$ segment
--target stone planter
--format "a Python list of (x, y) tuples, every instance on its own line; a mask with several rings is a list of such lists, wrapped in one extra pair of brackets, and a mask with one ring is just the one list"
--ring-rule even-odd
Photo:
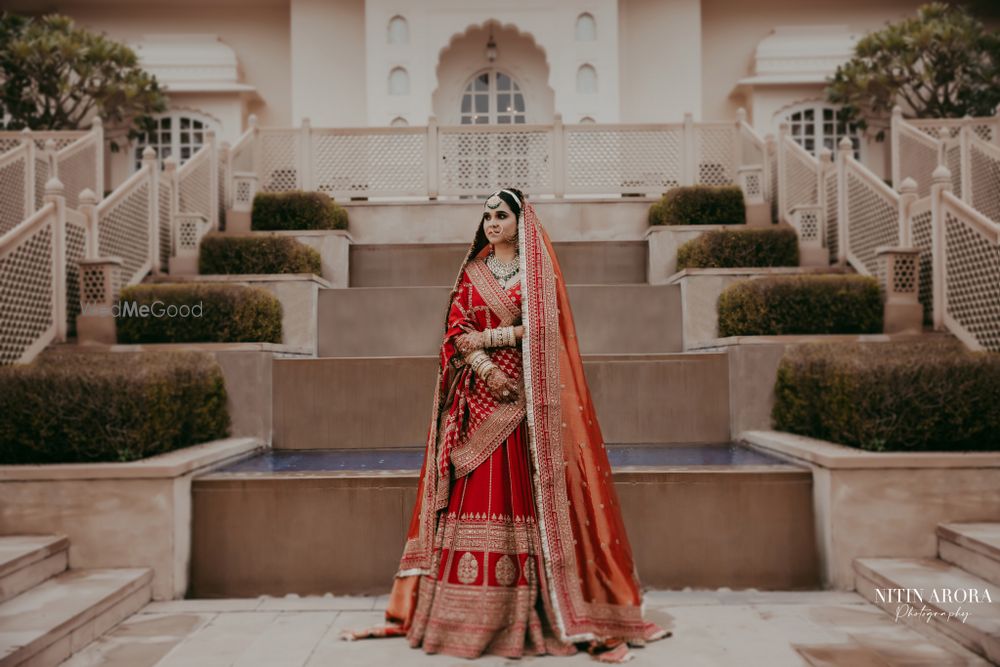
[(717, 307), (720, 294), (730, 285), (738, 281), (767, 276), (782, 275), (790, 275), (829, 272), (822, 269), (813, 269), (798, 267), (765, 267), (761, 268), (711, 268), (685, 269), (670, 276), (665, 283), (680, 284), (683, 315), (683, 340), (684, 350), (694, 349), (714, 341), (718, 336), (718, 312)]
[(1000, 521), (1000, 452), (869, 452), (824, 441), (777, 431), (744, 431), (739, 438), (751, 446), (794, 463), (809, 466), (813, 472), (813, 496), (817, 543), (824, 586), (840, 590), (854, 590), (853, 559), (865, 557), (936, 558), (938, 546), (936, 527), (942, 522)]
[(229, 438), (193, 446), (135, 462), (29, 465), (0, 465), (0, 534), (65, 534), (70, 540), (69, 561), (70, 568), (146, 567), (153, 569), (153, 600), (181, 599), (186, 594), (191, 553), (191, 480), (199, 473), (263, 450), (266, 444), (257, 438)]
[(202, 275), (180, 278), (177, 282), (221, 283), (264, 287), (278, 298), (282, 306), (282, 346), (287, 351), (315, 356), (317, 348), (317, 327), (318, 289), (332, 287), (331, 283), (321, 277), (311, 274), (250, 274), (228, 275)]
[(655, 225), (649, 227), (646, 233), (646, 237), (648, 244), (648, 270), (647, 281), (651, 284), (665, 284), (677, 271), (677, 252), (679, 247), (688, 241), (696, 238), (709, 231), (716, 231), (736, 228), (743, 229), (743, 225)]

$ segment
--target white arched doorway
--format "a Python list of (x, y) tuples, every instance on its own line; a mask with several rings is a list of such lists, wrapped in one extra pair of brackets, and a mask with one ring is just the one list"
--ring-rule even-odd
[[(440, 50), (436, 71), (436, 87), (432, 94), (432, 110), (440, 125), (481, 124), (549, 124), (554, 120), (554, 92), (549, 83), (550, 68), (545, 53), (530, 33), (522, 32), (512, 25), (501, 25), (493, 20), (480, 25), (471, 26), (461, 33), (454, 34), (447, 45)], [(494, 60), (489, 60), (486, 47), (491, 35), (496, 46)], [(484, 114), (488, 120), (475, 119)]]
[(514, 77), (496, 68), (491, 68), (477, 73), (466, 83), (460, 103), (460, 124), (526, 124), (525, 95)]

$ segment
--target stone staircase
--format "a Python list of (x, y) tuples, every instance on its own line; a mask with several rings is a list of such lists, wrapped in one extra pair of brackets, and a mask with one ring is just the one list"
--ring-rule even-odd
[[(403, 546), (429, 422), (438, 353), (448, 294), (468, 244), (424, 238), (415, 243), (365, 241), (350, 245), (350, 287), (322, 288), (317, 295), (317, 358), (275, 358), (272, 363), (272, 451), (255, 462), (214, 471), (193, 481), (192, 597), (214, 598), (288, 594), (386, 593)], [(738, 448), (732, 444), (729, 352), (684, 352), (681, 285), (648, 284), (645, 207), (621, 225), (629, 238), (598, 238), (574, 233), (575, 224), (563, 219), (555, 250), (565, 275), (588, 382), (615, 471), (615, 480), (643, 584), (659, 587), (730, 586), (788, 590), (818, 588), (818, 561), (813, 540), (810, 470)], [(433, 219), (430, 205), (379, 211), (373, 205), (361, 211), (358, 236), (372, 237), (375, 229), (394, 229), (418, 214)], [(626, 214), (612, 204), (601, 207), (611, 218)], [(562, 220), (557, 205), (551, 219)]]
[(69, 539), (59, 535), (0, 535), (0, 667), (26, 666), (45, 667), (59, 664), (145, 605), (151, 598), (152, 570), (143, 568), (87, 569), (68, 569)]
[[(1000, 664), (1000, 523), (946, 523), (938, 526), (936, 531), (938, 558), (861, 558), (854, 561), (856, 590), (889, 614), (931, 638), (956, 642), (996, 664)], [(886, 598), (885, 589), (902, 589), (902, 597)], [(922, 600), (912, 594), (908, 601), (905, 591), (919, 589)], [(970, 591), (977, 591), (978, 601), (972, 597)], [(951, 601), (944, 599), (944, 593), (952, 595)]]

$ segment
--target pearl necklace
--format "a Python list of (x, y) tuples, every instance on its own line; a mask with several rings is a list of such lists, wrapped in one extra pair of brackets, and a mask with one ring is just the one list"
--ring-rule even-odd
[(500, 282), (504, 283), (515, 274), (519, 271), (519, 254), (516, 250), (514, 257), (510, 262), (504, 262), (498, 259), (493, 251), (486, 257), (486, 265)]

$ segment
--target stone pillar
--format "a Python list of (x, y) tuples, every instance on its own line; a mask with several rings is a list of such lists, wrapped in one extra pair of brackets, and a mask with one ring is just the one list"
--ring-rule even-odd
[(884, 333), (921, 333), (923, 328), (923, 307), (919, 300), (919, 249), (912, 248), (881, 246), (875, 249), (877, 265), (877, 274), (884, 305)]
[(77, 342), (81, 345), (112, 345), (116, 343), (116, 330), (112, 307), (116, 303), (121, 287), (121, 279), (123, 260), (119, 257), (107, 257), (103, 258), (79, 260), (79, 281), (81, 313), (77, 317)]

